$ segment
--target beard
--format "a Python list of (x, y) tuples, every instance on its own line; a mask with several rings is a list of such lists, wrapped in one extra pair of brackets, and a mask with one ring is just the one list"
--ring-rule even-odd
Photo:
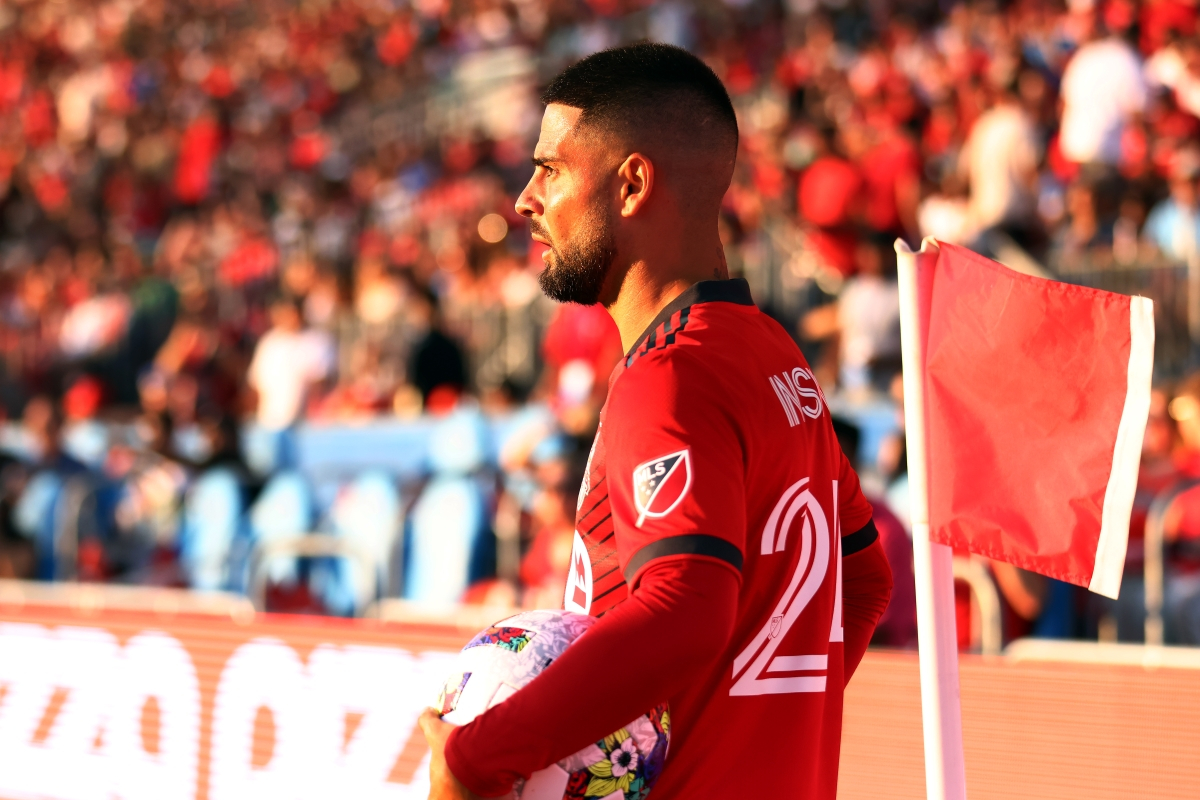
[[(615, 243), (609, 217), (604, 211), (592, 211), (584, 222), (575, 240), (567, 243), (561, 248), (550, 244), (551, 261), (537, 278), (544, 294), (558, 302), (592, 305), (598, 302), (606, 279), (616, 256)], [(549, 240), (549, 233), (536, 221), (530, 220), (531, 230)]]

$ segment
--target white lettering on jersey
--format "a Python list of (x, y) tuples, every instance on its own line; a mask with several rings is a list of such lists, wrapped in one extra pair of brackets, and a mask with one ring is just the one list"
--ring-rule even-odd
[(843, 614), (843, 589), (841, 547), (842, 530), (840, 517), (839, 492), (839, 482), (835, 479), (832, 483), (833, 493), (833, 510), (834, 518), (833, 533), (834, 551), (833, 556), (836, 562), (835, 605), (831, 623), (830, 642), (844, 643)]
[[(770, 515), (762, 533), (760, 554), (766, 556), (786, 552), (789, 531), (798, 516), (800, 554), (788, 585), (760, 631), (734, 660), (731, 696), (745, 696), (826, 691), (827, 675), (787, 675), (787, 673), (819, 673), (828, 671), (828, 653), (786, 656), (774, 654), (786, 635), (825, 582), (833, 552), (840, 562), (840, 551), (834, 550), (827, 516), (810, 490), (808, 478), (803, 478), (786, 489)], [(840, 605), (834, 616), (840, 616)], [(838, 527), (835, 515), (834, 531)]]
[[(823, 395), (811, 371), (797, 366), (790, 373), (785, 372), (778, 376), (770, 376), (769, 381), (787, 416), (791, 428), (801, 423), (803, 417), (815, 419), (820, 416), (824, 408)], [(804, 382), (812, 383), (811, 387)]]
[(585, 614), (589, 613), (593, 589), (591, 562), (586, 546), (577, 530), (574, 534), (572, 553), (565, 588), (563, 606), (564, 610)]

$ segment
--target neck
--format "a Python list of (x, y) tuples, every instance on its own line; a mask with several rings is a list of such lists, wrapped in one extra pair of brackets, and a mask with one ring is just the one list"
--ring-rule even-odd
[(728, 270), (723, 249), (714, 226), (711, 235), (694, 237), (695, 245), (688, 246), (674, 239), (678, 247), (660, 249), (664, 253), (674, 253), (674, 256), (651, 256), (634, 260), (622, 277), (616, 298), (605, 305), (617, 326), (621, 336), (623, 351), (628, 352), (660, 311), (692, 285), (703, 280), (729, 279)]

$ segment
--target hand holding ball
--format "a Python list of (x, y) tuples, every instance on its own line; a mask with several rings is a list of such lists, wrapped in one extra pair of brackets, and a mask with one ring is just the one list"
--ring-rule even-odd
[[(435, 707), (446, 722), (462, 725), (516, 693), (543, 671), (597, 620), (567, 611), (538, 611), (523, 612), (500, 622), (475, 636), (463, 649), (453, 672), (446, 680)], [(613, 733), (561, 761), (533, 774), (527, 781), (514, 787), (511, 800), (641, 800), (648, 795), (664, 764), (669, 740), (670, 718), (665, 703), (660, 705)]]

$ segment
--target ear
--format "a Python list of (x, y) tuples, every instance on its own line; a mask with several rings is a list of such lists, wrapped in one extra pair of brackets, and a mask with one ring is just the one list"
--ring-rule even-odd
[(623, 217), (631, 217), (637, 214), (649, 200), (654, 185), (655, 171), (653, 163), (643, 154), (635, 152), (627, 157), (618, 169), (620, 212)]

